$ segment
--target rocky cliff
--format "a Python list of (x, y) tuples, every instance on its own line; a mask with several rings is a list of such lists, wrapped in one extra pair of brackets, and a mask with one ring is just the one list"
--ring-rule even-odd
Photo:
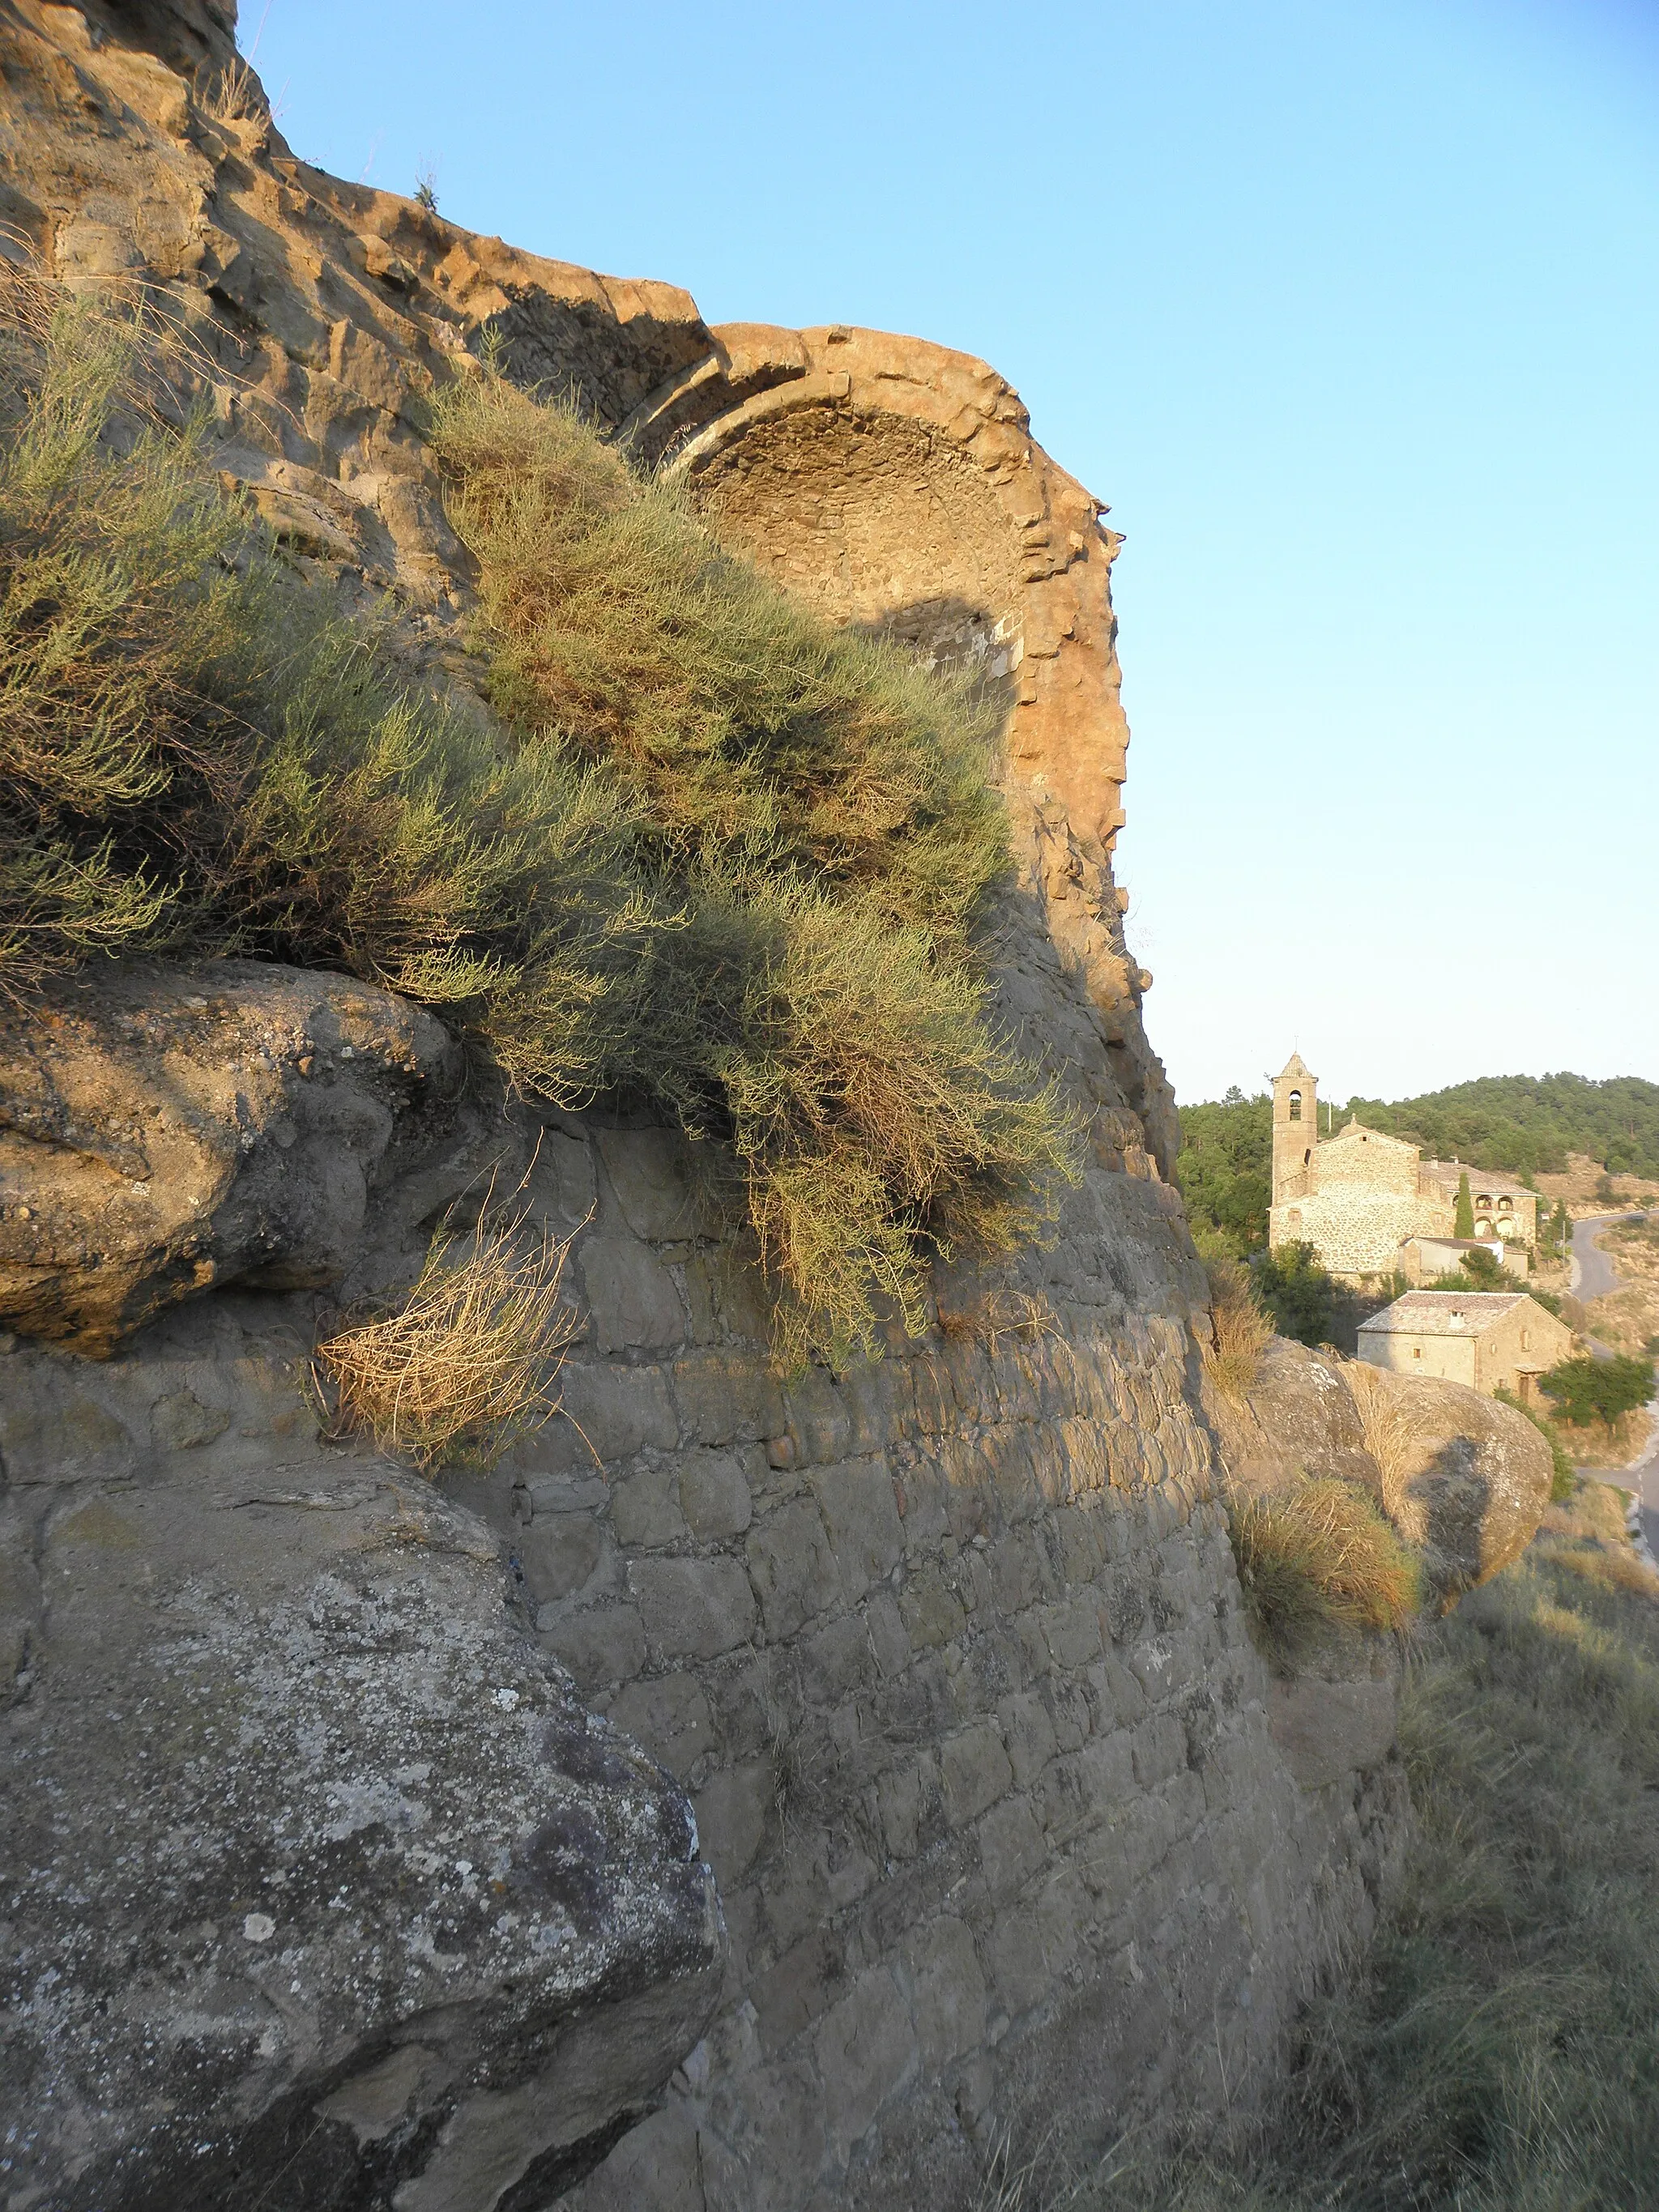
[[(722, 534), (805, 599), (1001, 687), (1016, 878), (1000, 919), (1005, 1012), (1061, 1071), (1088, 1129), (1088, 1167), (1052, 1244), (993, 1275), (940, 1265), (933, 1329), (866, 1368), (780, 1376), (748, 1248), (672, 1133), (617, 1116), (512, 1114), (464, 1085), (435, 1020), (343, 979), (245, 965), (125, 968), (9, 1017), (0, 1047), (0, 1306), (31, 1344), (0, 1362), (9, 1557), (7, 2172), (16, 2205), (225, 2205), (259, 2172), (262, 2205), (483, 2208), (881, 2205), (967, 2200), (994, 2140), (1060, 2130), (1085, 2150), (1134, 2117), (1213, 2116), (1264, 2077), (1300, 1996), (1368, 1930), (1404, 1815), (1385, 1653), (1289, 1713), (1246, 1635), (1219, 1492), (1224, 1456), (1273, 1460), (1274, 1412), (1228, 1440), (1202, 1376), (1207, 1289), (1167, 1174), (1176, 1130), (1111, 881), (1125, 757), (1103, 508), (1034, 444), (1018, 398), (986, 366), (916, 341), (845, 329), (708, 328), (684, 293), (540, 260), (294, 160), (233, 56), (230, 8), (3, 3), (1, 221), (64, 283), (143, 288), (183, 336), (226, 477), (247, 488), (297, 568), (350, 603), (392, 594), (398, 651), (433, 684), (482, 694), (465, 628), (473, 586), (422, 435), (423, 396), (491, 342), (514, 377), (570, 389), (643, 459), (679, 473)], [(423, 1480), (322, 1435), (301, 1376), (325, 1298), (405, 1279), (434, 1218), (495, 1165), (524, 1176), (532, 1218), (567, 1237), (586, 1333), (566, 1374), (567, 1419), (486, 1474)]]

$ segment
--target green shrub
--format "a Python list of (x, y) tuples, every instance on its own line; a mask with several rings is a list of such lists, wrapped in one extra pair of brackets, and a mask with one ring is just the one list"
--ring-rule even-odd
[(1501, 1401), (1520, 1413), (1540, 1431), (1549, 1446), (1552, 1460), (1551, 1503), (1564, 1504), (1572, 1498), (1577, 1486), (1576, 1464), (1565, 1449), (1554, 1425), (1532, 1407), (1520, 1400), (1501, 1386), (1493, 1394)]
[(1251, 1264), (1256, 1294), (1279, 1334), (1314, 1346), (1329, 1340), (1336, 1307), (1336, 1286), (1329, 1274), (1318, 1265), (1315, 1246), (1304, 1242), (1285, 1245), (1257, 1255)]
[(1007, 856), (1003, 816), (987, 783), (988, 718), (967, 692), (921, 675), (898, 650), (832, 630), (722, 553), (674, 493), (642, 483), (577, 419), (485, 378), (440, 404), (434, 431), (481, 569), (488, 644), (510, 732), (484, 726), (404, 684), (372, 626), (350, 626), (278, 560), (245, 507), (220, 491), (196, 425), (171, 423), (143, 331), (10, 275), (0, 306), (0, 988), (16, 996), (95, 954), (191, 949), (343, 969), (440, 1009), (513, 1086), (562, 1105), (630, 1092), (729, 1148), (741, 1170), (791, 1357), (873, 1350), (884, 1309), (921, 1328), (929, 1251), (960, 1239), (1002, 1251), (1039, 1229), (1075, 1147), (1057, 1092), (996, 1031), (972, 926)]
[(527, 743), (554, 727), (631, 793), (653, 884), (683, 907), (688, 932), (667, 957), (680, 1036), (668, 1055), (648, 1041), (631, 1073), (692, 1129), (729, 1142), (744, 1170), (763, 1259), (782, 1293), (781, 1340), (796, 1358), (814, 1348), (837, 1360), (873, 1347), (877, 1311), (887, 1304), (912, 1331), (923, 1325), (927, 1246), (1012, 1249), (1044, 1217), (1055, 1182), (1073, 1173), (1072, 1127), (1055, 1091), (995, 1033), (971, 932), (989, 887), (1007, 868), (1006, 826), (988, 778), (990, 712), (966, 687), (922, 675), (896, 647), (831, 629), (724, 551), (674, 486), (641, 480), (568, 409), (544, 404), (489, 374), (450, 388), (433, 410), (432, 442), (452, 477), (450, 515), (477, 560), (496, 706)]
[(1562, 1362), (1540, 1377), (1540, 1389), (1559, 1406), (1565, 1419), (1583, 1428), (1599, 1419), (1610, 1432), (1622, 1416), (1645, 1406), (1655, 1392), (1655, 1362), (1632, 1355), (1617, 1355), (1602, 1359), (1583, 1355)]

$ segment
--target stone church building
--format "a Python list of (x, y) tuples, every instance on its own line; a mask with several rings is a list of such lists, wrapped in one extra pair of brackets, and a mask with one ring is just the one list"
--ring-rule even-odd
[[(1536, 1196), (1516, 1182), (1452, 1161), (1425, 1160), (1419, 1146), (1351, 1121), (1322, 1141), (1318, 1133), (1316, 1079), (1296, 1053), (1273, 1084), (1270, 1247), (1307, 1242), (1330, 1274), (1351, 1280), (1395, 1273), (1419, 1284), (1456, 1270), (1470, 1245), (1482, 1245), (1522, 1278), (1536, 1237)], [(1460, 1178), (1468, 1173), (1476, 1231), (1471, 1241), (1456, 1238), (1455, 1212)]]

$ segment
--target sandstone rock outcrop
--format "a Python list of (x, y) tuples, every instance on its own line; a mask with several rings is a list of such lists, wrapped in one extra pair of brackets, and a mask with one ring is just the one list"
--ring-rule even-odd
[(1431, 1590), (1445, 1601), (1500, 1572), (1530, 1540), (1547, 1504), (1553, 1472), (1546, 1439), (1519, 1411), (1456, 1383), (1407, 1377), (1275, 1338), (1243, 1405), (1218, 1397), (1212, 1410), (1231, 1480), (1245, 1489), (1274, 1491), (1305, 1476), (1334, 1477), (1369, 1488), (1407, 1539), (1421, 1550)]
[(97, 964), (41, 1001), (0, 1009), (0, 1325), (100, 1355), (164, 1308), (215, 1284), (242, 1279), (275, 1290), (338, 1283), (363, 1243), (370, 1194), (440, 1128), (460, 1083), (461, 1052), (440, 1023), (417, 1008), (347, 978), (238, 961), (180, 966)]
[(475, 1515), (398, 1467), (327, 1453), (264, 1301), (248, 1334), (224, 1304), (190, 1310), (112, 1364), (20, 1348), (0, 1363), (4, 1557), (13, 1584), (0, 1754), (0, 1891), (8, 1901), (0, 2075), (8, 2128), (6, 2202), (91, 2209), (115, 2205), (426, 2208), (544, 2203), (608, 2149), (698, 2034), (719, 1990), (724, 1946), (720, 1912), (687, 1798), (665, 1772), (574, 1698), (568, 1678), (507, 1617), (499, 1540)]
[[(220, 466), (250, 489), (292, 558), (349, 600), (390, 592), (400, 647), (434, 680), (475, 689), (466, 565), (448, 531), (418, 404), (494, 338), (526, 380), (579, 387), (603, 422), (684, 474), (707, 514), (793, 591), (966, 666), (1010, 708), (1004, 776), (1017, 881), (999, 921), (1008, 1017), (1061, 1073), (1086, 1121), (1091, 1160), (1054, 1243), (997, 1277), (940, 1268), (939, 1327), (880, 1364), (780, 1378), (749, 1254), (686, 1174), (668, 1132), (550, 1115), (520, 1132), (531, 1210), (564, 1235), (586, 1338), (567, 1370), (568, 1421), (488, 1475), (447, 1478), (441, 1495), (377, 1462), (322, 1452), (292, 1364), (317, 1325), (305, 1290), (349, 1258), (357, 1290), (406, 1275), (422, 1222), (477, 1176), (491, 1139), (465, 1114), (429, 1156), (445, 1101), (443, 1047), (424, 1031), (329, 1095), (362, 1120), (343, 1225), (307, 1213), (294, 1167), (308, 1076), (272, 1052), (254, 1149), (232, 1147), (246, 1072), (190, 1042), (214, 1006), (159, 1018), (189, 1071), (167, 1218), (128, 1237), (128, 1289), (100, 1307), (92, 1241), (66, 1236), (64, 1292), (20, 1317), (117, 1356), (94, 1368), (66, 1350), (0, 1359), (0, 1449), (18, 1538), (9, 1753), (35, 1824), (28, 1937), (86, 2004), (36, 2012), (19, 1998), (30, 2066), (3, 2070), (5, 2118), (30, 2138), (42, 2187), (122, 2211), (224, 2200), (238, 2160), (274, 2176), (261, 2203), (675, 2212), (970, 2202), (993, 2144), (1057, 2127), (1083, 2152), (1133, 2118), (1194, 2120), (1249, 2097), (1270, 2072), (1295, 2007), (1331, 1962), (1330, 1930), (1363, 1941), (1402, 1830), (1403, 1785), (1385, 1731), (1357, 1706), (1346, 1733), (1300, 1731), (1245, 1635), (1200, 1380), (1204, 1279), (1166, 1176), (1176, 1133), (1112, 880), (1124, 731), (1101, 507), (1033, 443), (1018, 397), (981, 362), (874, 332), (711, 330), (673, 287), (602, 277), (484, 240), (394, 195), (354, 187), (295, 160), (256, 88), (229, 77), (231, 9), (210, 1), (0, 6), (0, 216), (76, 284), (146, 283), (189, 341)], [(15, 1123), (5, 1157), (52, 1178), (115, 1175), (137, 1156), (51, 1151)], [(213, 1296), (121, 1332), (169, 1268), (212, 1258)], [(143, 2007), (97, 2014), (119, 1954), (170, 2039), (133, 2042)], [(720, 1881), (731, 1950), (705, 2034), (718, 1934), (697, 1863), (705, 1847)], [(130, 1866), (98, 1826), (114, 1743)], [(234, 2137), (190, 2101), (201, 2051), (218, 2111), (240, 2112)], [(212, 2197), (169, 2164), (204, 2140)], [(695, 1843), (673, 1790), (627, 1748), (637, 1738), (695, 1807)], [(575, 2177), (633, 2116), (661, 2104), (585, 2181)], [(514, 1577), (505, 1613), (485, 1557), (487, 1528)], [(122, 1910), (94, 1924), (72, 1901), (108, 1889)], [(268, 1745), (265, 1772), (208, 1729)]]

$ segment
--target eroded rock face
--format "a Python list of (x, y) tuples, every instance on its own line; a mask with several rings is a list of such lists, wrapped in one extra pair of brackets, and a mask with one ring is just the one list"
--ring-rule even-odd
[(1217, 1397), (1213, 1413), (1231, 1480), (1249, 1490), (1275, 1491), (1304, 1475), (1354, 1481), (1371, 1491), (1406, 1538), (1422, 1551), (1431, 1589), (1447, 1600), (1502, 1571), (1530, 1540), (1547, 1504), (1552, 1472), (1549, 1446), (1520, 1412), (1457, 1383), (1406, 1377), (1274, 1338), (1243, 1406)]
[(213, 1285), (243, 1279), (273, 1290), (337, 1283), (362, 1245), (369, 1195), (438, 1133), (459, 1083), (460, 1052), (439, 1022), (405, 1002), (343, 977), (229, 961), (181, 967), (161, 963), (94, 966), (40, 1002), (0, 1010), (0, 1324), (100, 1356), (159, 1310)]
[(5, 1897), (3, 2078), (9, 2204), (222, 2209), (254, 2201), (277, 2212), (544, 2205), (585, 2171), (644, 2109), (699, 2034), (718, 1990), (725, 1939), (687, 1798), (627, 1737), (583, 1709), (567, 1676), (507, 1616), (499, 1540), (471, 1512), (392, 1465), (325, 1453), (265, 1326), (247, 1335), (222, 1310), (196, 1310), (112, 1366), (21, 1349), (0, 1364), (6, 1604), (0, 1894)]

